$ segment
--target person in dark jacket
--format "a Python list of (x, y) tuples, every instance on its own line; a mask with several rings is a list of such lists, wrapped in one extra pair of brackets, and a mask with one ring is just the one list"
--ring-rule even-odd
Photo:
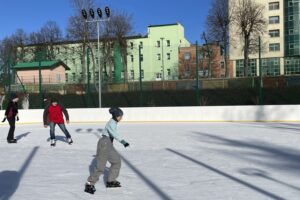
[(50, 104), (45, 108), (43, 117), (44, 123), (44, 127), (47, 128), (49, 124), (50, 128), (50, 134), (51, 146), (55, 146), (56, 144), (55, 130), (55, 126), (58, 125), (65, 135), (69, 144), (72, 144), (73, 142), (72, 138), (65, 125), (63, 114), (65, 115), (66, 121), (68, 124), (69, 122), (69, 115), (67, 111), (62, 105), (58, 104), (58, 101), (55, 98), (51, 99), (51, 104)]
[(16, 119), (17, 121), (19, 120), (18, 113), (18, 103), (17, 103), (19, 100), (18, 96), (16, 94), (12, 94), (10, 100), (8, 104), (5, 112), (5, 116), (2, 122), (3, 122), (7, 119), (9, 123), (10, 127), (7, 138), (7, 142), (10, 143), (17, 143), (17, 141), (14, 137), (15, 127)]

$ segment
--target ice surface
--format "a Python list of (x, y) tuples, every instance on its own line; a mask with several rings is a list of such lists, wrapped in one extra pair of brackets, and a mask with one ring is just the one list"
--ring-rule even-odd
[(115, 143), (115, 146), (123, 157), (121, 173), (118, 179), (122, 184), (122, 189), (106, 189), (104, 185), (105, 176), (101, 176), (100, 180), (96, 185), (97, 192), (93, 196), (83, 192), (85, 182), (93, 165), (97, 142), (104, 124), (71, 124), (67, 126), (73, 137), (74, 142), (71, 146), (64, 142), (63, 133), (57, 128), (57, 144), (56, 148), (51, 148), (48, 140), (49, 136), (49, 129), (44, 128), (40, 125), (17, 125), (15, 134), (18, 139), (18, 144), (6, 144), (8, 126), (0, 126), (0, 200), (74, 200), (81, 199), (140, 200), (237, 200), (285, 199), (294, 200), (300, 200), (300, 124), (291, 123), (287, 124), (283, 123), (157, 123), (129, 124), (121, 123), (118, 128), (121, 136), (131, 144), (130, 148), (126, 149), (120, 144)]

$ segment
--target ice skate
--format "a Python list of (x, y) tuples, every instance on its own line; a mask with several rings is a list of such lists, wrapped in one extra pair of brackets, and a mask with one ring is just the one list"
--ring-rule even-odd
[(49, 144), (53, 147), (56, 146), (56, 140), (52, 139), (51, 142), (51, 144)]
[(85, 190), (84, 191), (91, 194), (94, 194), (96, 190), (94, 186), (95, 185), (91, 185), (87, 183), (85, 185)]
[(112, 188), (121, 187), (121, 183), (118, 181), (114, 181), (110, 182), (107, 182), (106, 185), (107, 188)]
[(10, 144), (13, 143), (17, 143), (17, 140), (15, 139), (10, 139), (12, 140), (8, 140), (6, 141)]
[(68, 145), (69, 143), (71, 145), (73, 142), (72, 138), (67, 138)]

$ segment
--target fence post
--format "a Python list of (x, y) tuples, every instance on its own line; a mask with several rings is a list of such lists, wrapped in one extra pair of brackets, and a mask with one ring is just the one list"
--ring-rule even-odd
[(196, 98), (197, 106), (201, 106), (200, 98), (199, 85), (199, 65), (198, 50), (198, 41), (196, 41)]

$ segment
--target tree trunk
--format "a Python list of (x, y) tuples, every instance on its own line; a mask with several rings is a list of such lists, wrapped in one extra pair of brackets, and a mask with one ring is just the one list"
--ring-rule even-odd
[(244, 41), (245, 39), (244, 44), (245, 42), (244, 51), (244, 77), (248, 77), (248, 73), (249, 61), (249, 37), (245, 36)]

